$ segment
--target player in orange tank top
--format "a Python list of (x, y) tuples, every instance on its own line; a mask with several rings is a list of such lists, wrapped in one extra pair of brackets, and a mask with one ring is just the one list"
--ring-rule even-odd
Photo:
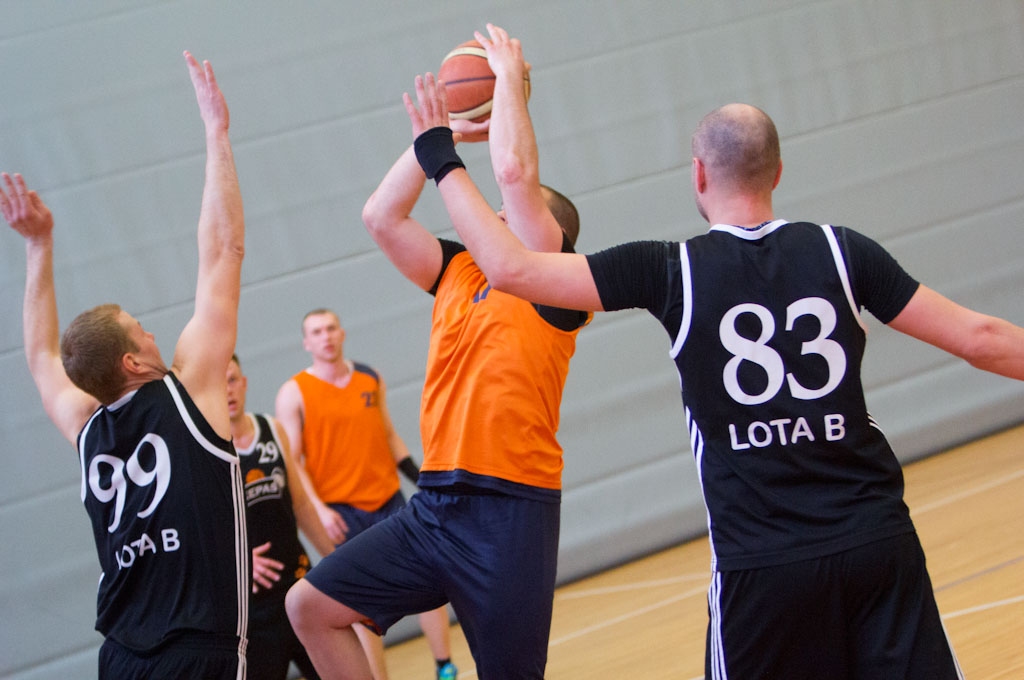
[[(340, 544), (387, 517), (405, 505), (397, 472), (401, 470), (414, 484), (419, 472), (387, 411), (385, 383), (371, 367), (346, 359), (343, 352), (345, 332), (336, 313), (323, 307), (307, 313), (303, 320), (303, 346), (313, 359), (312, 365), (283, 384), (276, 397), (276, 415), (291, 442), (295, 470), (331, 539)], [(421, 613), (420, 622), (437, 663), (450, 665), (449, 620), (445, 606)], [(386, 680), (387, 674), (381, 638), (360, 625), (356, 633), (376, 680)]]
[[(347, 504), (366, 511), (378, 511), (400, 488), (392, 451), (393, 430), (381, 405), (381, 389), (379, 375), (366, 365), (353, 362), (348, 365), (347, 383), (343, 387), (320, 378), (307, 370), (293, 376), (301, 394), (303, 409), (302, 443), (307, 471), (319, 497), (327, 504)], [(395, 446), (395, 450), (403, 451), (404, 447)], [(408, 454), (397, 462), (409, 459)]]
[[(406, 508), (325, 559), (289, 591), (288, 608), (293, 624), (324, 678), (358, 677), (358, 659), (345, 651), (352, 638), (348, 624), (364, 620), (382, 633), (402, 615), (450, 601), (460, 621), (481, 678), (544, 678), (558, 548), (562, 451), (556, 439), (562, 393), (578, 331), (590, 318), (587, 313), (541, 306), (493, 290), (463, 245), (436, 237), (410, 215), (429, 177), (440, 182), (446, 172), (465, 173), (464, 167), (418, 158), (419, 140), (397, 159), (364, 208), (363, 219), (373, 239), (403, 275), (435, 298), (420, 421), (425, 461), (421, 468), (420, 489)], [(540, 251), (571, 251), (580, 225), (574, 205), (560, 193), (542, 187), (550, 218), (538, 229), (526, 224), (516, 234), (528, 248)], [(523, 96), (521, 54), (498, 73), (489, 134), (500, 134), (509, 96)], [(451, 215), (468, 209), (488, 220), (504, 221), (503, 211), (495, 215), (476, 189), (445, 205)], [(452, 122), (469, 142), (487, 139), (488, 123)], [(451, 129), (438, 127), (423, 134), (451, 135)], [(406, 101), (417, 136), (415, 109)]]

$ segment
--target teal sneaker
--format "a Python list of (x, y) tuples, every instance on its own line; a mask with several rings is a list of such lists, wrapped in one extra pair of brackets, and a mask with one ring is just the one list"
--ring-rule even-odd
[(457, 667), (449, 661), (437, 669), (437, 680), (456, 680), (458, 673)]

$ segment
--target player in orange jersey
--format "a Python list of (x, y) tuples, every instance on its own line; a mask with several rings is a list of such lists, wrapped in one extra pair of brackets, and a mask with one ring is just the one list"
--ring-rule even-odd
[[(452, 602), (482, 678), (542, 678), (546, 662), (558, 547), (562, 450), (556, 439), (562, 392), (578, 331), (590, 318), (586, 313), (541, 306), (493, 290), (462, 244), (437, 238), (410, 215), (427, 179), (411, 146), (396, 161), (364, 208), (364, 223), (379, 247), (409, 280), (435, 298), (420, 422), (424, 456), (418, 492), (401, 512), (339, 548), (288, 593), (288, 614), (323, 677), (361, 677), (351, 624), (364, 620), (382, 633), (403, 615)], [(578, 232), (578, 214), (569, 199), (544, 187), (545, 200), (560, 225), (516, 234), (532, 249), (571, 252)], [(487, 125), (460, 122), (461, 130), (475, 139), (486, 139)], [(492, 131), (501, 125), (502, 110), (492, 112)]]
[[(398, 469), (415, 483), (419, 473), (402, 438), (396, 431), (387, 408), (385, 383), (378, 373), (365, 364), (347, 359), (343, 351), (345, 332), (336, 313), (322, 308), (307, 313), (302, 322), (304, 348), (312, 355), (312, 365), (291, 378), (280, 388), (276, 401), (276, 413), (292, 444), (292, 452), (299, 464), (295, 466), (326, 529), (336, 545), (349, 540), (403, 507), (406, 502), (400, 488)], [(420, 622), (438, 667), (454, 679), (456, 670), (450, 659), (448, 611), (442, 604), (420, 615)], [(356, 629), (376, 680), (387, 680), (382, 638), (360, 625)]]

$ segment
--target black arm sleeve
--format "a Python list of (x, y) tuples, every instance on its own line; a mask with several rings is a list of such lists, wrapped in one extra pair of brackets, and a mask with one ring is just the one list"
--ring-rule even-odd
[(401, 460), (398, 464), (399, 471), (408, 479), (415, 484), (418, 483), (419, 475), (419, 468), (409, 456)]
[(888, 324), (902, 311), (918, 289), (919, 283), (902, 268), (893, 256), (874, 240), (854, 230), (843, 227), (835, 227), (843, 251), (856, 303), (870, 312), (883, 323)]

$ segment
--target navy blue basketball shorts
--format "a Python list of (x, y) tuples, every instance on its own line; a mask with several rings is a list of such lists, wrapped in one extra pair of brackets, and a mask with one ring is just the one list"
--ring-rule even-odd
[(201, 678), (205, 680), (237, 680), (244, 677), (245, 663), (240, 661), (238, 640), (232, 636), (220, 636), (196, 634), (185, 634), (151, 652), (141, 653), (126, 647), (108, 638), (101, 646), (99, 653), (99, 680), (147, 680), (153, 678)]
[(921, 545), (915, 533), (907, 533), (826, 557), (766, 568), (714, 573), (709, 591), (709, 616), (705, 675), (708, 680), (747, 680), (757, 678), (784, 678), (791, 680), (961, 680), (962, 676), (938, 612)]
[(365, 616), (380, 635), (403, 616), (435, 609), (451, 602), (470, 647), (479, 678), (544, 678), (556, 571), (560, 504), (495, 494), (452, 494), (423, 489), (414, 494), (405, 508), (345, 543), (318, 563), (305, 577), (315, 588)]
[(340, 514), (348, 527), (348, 532), (346, 536), (346, 540), (353, 538), (363, 531), (392, 515), (399, 511), (407, 503), (403, 493), (399, 491), (375, 511), (365, 511), (347, 504), (329, 504), (330, 507)]

